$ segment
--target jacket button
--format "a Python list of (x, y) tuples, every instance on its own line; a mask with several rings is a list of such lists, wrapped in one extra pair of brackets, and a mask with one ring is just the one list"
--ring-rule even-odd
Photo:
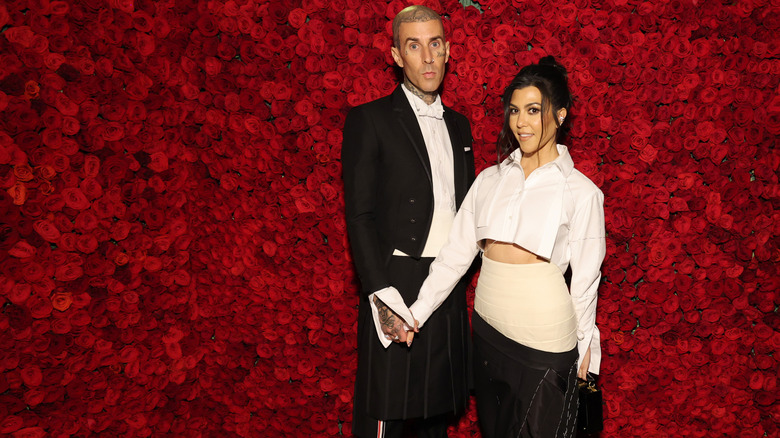
[(410, 223), (415, 224), (416, 224), (417, 220), (416, 222), (416, 219), (412, 218), (411, 220), (410, 218)]
[(411, 241), (414, 242), (418, 241), (417, 240), (417, 238), (415, 237), (411, 237)]
[(415, 203), (415, 199), (414, 198), (410, 198), (409, 201), (410, 204), (414, 204)]

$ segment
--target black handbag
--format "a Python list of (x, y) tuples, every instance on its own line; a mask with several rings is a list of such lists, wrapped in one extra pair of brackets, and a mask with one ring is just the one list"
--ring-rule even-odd
[(579, 402), (577, 422), (577, 429), (581, 432), (587, 434), (596, 433), (603, 430), (603, 417), (602, 394), (601, 390), (597, 388), (595, 380), (590, 373), (587, 380), (578, 379), (578, 396)]

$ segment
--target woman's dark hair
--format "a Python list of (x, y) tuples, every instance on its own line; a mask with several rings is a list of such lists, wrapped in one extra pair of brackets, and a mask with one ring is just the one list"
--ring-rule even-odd
[[(509, 125), (509, 107), (514, 91), (530, 86), (536, 87), (542, 95), (542, 104), (541, 113), (543, 130), (548, 117), (553, 117), (555, 123), (558, 128), (556, 134), (556, 143), (565, 137), (569, 127), (569, 117), (567, 116), (562, 124), (558, 120), (555, 113), (564, 107), (569, 112), (572, 100), (567, 81), (567, 70), (555, 60), (554, 56), (546, 56), (540, 60), (538, 64), (533, 64), (523, 67), (507, 87), (502, 97), (504, 113), (504, 123), (497, 142), (497, 154), (499, 163), (516, 149), (519, 145)], [(544, 131), (540, 140), (544, 137)]]

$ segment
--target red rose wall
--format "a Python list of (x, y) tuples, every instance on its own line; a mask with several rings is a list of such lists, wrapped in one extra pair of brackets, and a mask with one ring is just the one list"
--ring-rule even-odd
[[(111, 436), (221, 436), (266, 437), (350, 435), (353, 379), (356, 363), (357, 286), (345, 235), (340, 160), (341, 131), (348, 108), (390, 93), (398, 78), (390, 56), (390, 18), (409, 3), (349, 0), (77, 1), (5, 0), (0, 9), (0, 435), (20, 437)], [(778, 315), (780, 199), (778, 137), (780, 133), (780, 1), (690, 1), (577, 0), (567, 4), (538, 0), (482, 0), (467, 8), (454, 0), (423, 2), (445, 15), (452, 56), (442, 94), (445, 102), (471, 119), (478, 170), (494, 162), (494, 143), (502, 121), (499, 94), (521, 66), (553, 54), (568, 68), (575, 101), (570, 147), (577, 167), (604, 190), (608, 254), (604, 262), (598, 314), (604, 353), (601, 382), (605, 395), (605, 437), (778, 436), (780, 319)], [(474, 405), (449, 431), (453, 437), (479, 436)]]

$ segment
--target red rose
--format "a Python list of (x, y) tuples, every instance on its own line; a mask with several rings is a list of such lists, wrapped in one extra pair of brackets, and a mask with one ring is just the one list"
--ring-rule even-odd
[(46, 220), (39, 220), (41, 221), (36, 221), (33, 227), (35, 230), (41, 237), (50, 242), (56, 242), (60, 236), (60, 232), (50, 221)]
[(38, 319), (42, 319), (47, 317), (52, 313), (53, 308), (49, 299), (45, 299), (41, 297), (37, 296), (33, 296), (28, 299), (26, 304), (29, 309), (30, 314), (33, 318)]
[(155, 152), (151, 154), (149, 163), (147, 166), (156, 172), (162, 172), (168, 169), (169, 164), (168, 161), (168, 157), (165, 153), (161, 152)]
[(68, 309), (71, 305), (73, 301), (71, 293), (67, 292), (58, 292), (51, 297), (53, 309), (60, 311), (64, 311)]
[(35, 253), (35, 248), (28, 243), (28, 242), (24, 240), (19, 240), (7, 253), (13, 257), (22, 258), (32, 257)]
[(24, 97), (29, 100), (30, 99), (34, 99), (39, 97), (40, 87), (38, 83), (34, 81), (28, 81), (25, 85)]
[(81, 190), (82, 189), (69, 187), (62, 190), (62, 195), (67, 206), (76, 210), (84, 210), (89, 208), (90, 202)]
[(22, 381), (29, 387), (39, 386), (43, 380), (43, 374), (40, 368), (34, 365), (23, 367), (21, 370)]
[[(28, 427), (14, 431), (12, 437), (14, 438), (42, 438), (47, 434), (44, 428), (35, 426), (37, 427)], [(30, 391), (25, 394), (25, 401), (32, 406), (39, 404), (42, 400), (44, 393), (36, 390), (37, 391)]]
[(25, 185), (21, 183), (17, 183), (10, 187), (7, 191), (9, 195), (13, 198), (14, 205), (23, 205), (27, 199), (27, 189)]
[(12, 43), (21, 45), (21, 46), (26, 48), (30, 47), (33, 41), (34, 35), (31, 29), (27, 26), (23, 26), (19, 27), (12, 27), (8, 29), (4, 32), (4, 36)]
[(307, 14), (303, 9), (299, 8), (295, 8), (288, 13), (287, 20), (293, 28), (300, 29), (305, 23), (307, 18)]
[(55, 274), (57, 280), (64, 281), (72, 281), (79, 278), (83, 275), (83, 270), (81, 266), (77, 264), (73, 263), (69, 263), (64, 265), (56, 267)]

